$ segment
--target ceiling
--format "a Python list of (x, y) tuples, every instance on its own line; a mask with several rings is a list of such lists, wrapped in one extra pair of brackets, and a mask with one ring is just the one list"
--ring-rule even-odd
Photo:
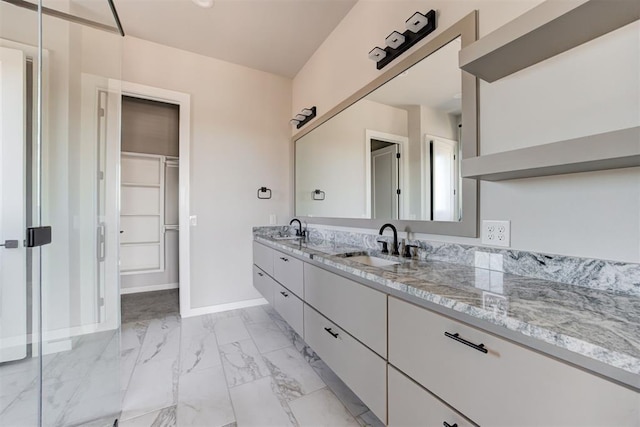
[[(127, 35), (257, 69), (287, 77), (294, 77), (314, 52), (350, 10), (357, 0), (215, 0), (212, 8), (200, 8), (190, 0), (113, 0)], [(109, 16), (103, 16), (108, 9), (106, 0), (72, 0), (74, 11), (101, 22), (114, 20)], [(57, 0), (48, 0), (54, 4)]]

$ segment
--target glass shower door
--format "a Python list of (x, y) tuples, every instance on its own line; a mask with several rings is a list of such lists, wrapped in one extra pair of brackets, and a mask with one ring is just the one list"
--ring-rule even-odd
[(41, 371), (39, 321), (39, 249), (27, 248), (25, 244), (26, 228), (38, 225), (33, 191), (34, 165), (33, 149), (37, 138), (37, 107), (38, 21), (37, 13), (19, 10), (11, 5), (0, 3), (0, 246), (0, 327), (0, 426), (31, 426), (39, 424)]
[[(84, 425), (111, 426), (119, 415), (121, 403), (119, 369), (118, 200), (118, 183), (121, 39), (108, 2), (90, 2), (88, 8), (77, 2), (48, 1), (43, 15), (28, 2), (0, 0), (0, 197), (0, 280), (0, 426), (65, 426)], [(28, 236), (32, 234), (46, 244), (48, 229), (27, 229), (50, 225), (51, 244), (28, 248)], [(63, 13), (49, 13), (53, 8)]]

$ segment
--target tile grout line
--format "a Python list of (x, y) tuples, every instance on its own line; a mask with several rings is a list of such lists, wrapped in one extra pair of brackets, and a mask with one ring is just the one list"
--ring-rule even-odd
[(211, 333), (213, 334), (216, 341), (216, 345), (218, 353), (220, 360), (222, 372), (225, 380), (226, 389), (229, 400), (233, 413), (234, 417), (234, 421), (237, 425), (238, 420), (236, 411), (230, 392), (230, 388), (228, 379), (226, 371), (224, 368), (223, 356), (222, 355), (217, 333), (215, 331), (215, 327), (219, 319), (215, 314), (207, 314), (203, 316), (210, 316), (213, 321), (213, 330)]

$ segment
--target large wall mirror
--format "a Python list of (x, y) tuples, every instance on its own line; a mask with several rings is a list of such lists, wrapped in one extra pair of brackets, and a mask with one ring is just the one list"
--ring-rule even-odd
[(477, 79), (459, 69), (458, 54), (461, 49), (477, 39), (477, 13), (473, 12), (429, 41), (422, 47), (294, 137), (295, 149), (295, 215), (314, 223), (373, 228), (390, 221), (403, 230), (429, 233), (477, 237), (477, 181), (460, 178), (460, 159), (477, 156)]

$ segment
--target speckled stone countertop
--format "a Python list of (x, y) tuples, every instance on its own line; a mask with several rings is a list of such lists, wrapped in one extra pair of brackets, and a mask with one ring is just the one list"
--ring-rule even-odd
[[(637, 296), (570, 285), (538, 279), (491, 271), (451, 263), (391, 257), (366, 249), (321, 241), (303, 243), (297, 240), (278, 240), (269, 236), (254, 235), (254, 239), (276, 249), (296, 255), (377, 284), (378, 288), (400, 297), (406, 295), (410, 301), (423, 301), (455, 311), (571, 352), (623, 371), (624, 383), (640, 390), (640, 300)], [(383, 267), (373, 267), (351, 260), (343, 255), (351, 252), (363, 252), (401, 262), (400, 264)]]

